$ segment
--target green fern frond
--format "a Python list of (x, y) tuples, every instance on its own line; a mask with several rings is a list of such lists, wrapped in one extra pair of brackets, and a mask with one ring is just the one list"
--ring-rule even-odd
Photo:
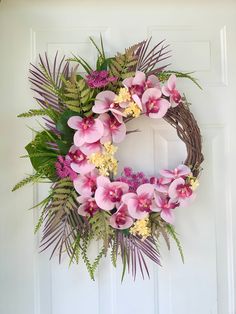
[(107, 250), (110, 238), (114, 235), (114, 230), (111, 228), (109, 223), (110, 213), (105, 211), (99, 211), (90, 219), (91, 229), (91, 231), (96, 239), (98, 240), (101, 239), (103, 240), (103, 244), (106, 249)]
[(86, 238), (86, 236), (82, 238), (82, 245), (81, 252), (81, 256), (85, 264), (89, 274), (92, 280), (96, 280), (94, 278), (94, 273), (93, 273), (91, 264), (89, 259), (87, 255), (89, 243), (90, 243), (90, 240), (88, 236)]
[(135, 56), (135, 51), (138, 47), (134, 46), (127, 49), (126, 49), (124, 54), (117, 54), (114, 58), (110, 60), (109, 68), (112, 75), (117, 77), (118, 78), (117, 83), (118, 81), (120, 85), (122, 80), (135, 74), (135, 68), (137, 64), (138, 60), (136, 54)]
[(38, 116), (43, 116), (48, 115), (48, 114), (47, 110), (43, 109), (30, 109), (28, 112), (22, 113), (18, 115), (17, 116), (17, 117), (28, 118)]
[(17, 189), (21, 188), (27, 184), (31, 183), (35, 183), (42, 178), (43, 178), (43, 175), (42, 174), (37, 172), (38, 173), (36, 173), (32, 175), (30, 175), (19, 182), (13, 187), (12, 192), (16, 191)]
[(97, 256), (94, 261), (91, 267), (91, 269), (94, 277), (97, 268), (100, 262), (100, 261), (102, 258), (106, 253), (106, 249), (107, 248), (103, 247), (102, 248)]
[(43, 223), (44, 219), (44, 216), (46, 211), (46, 207), (44, 207), (39, 218), (37, 223), (34, 229), (34, 234), (36, 234), (41, 227)]
[(64, 102), (67, 108), (73, 111), (80, 113), (85, 113), (91, 110), (93, 103), (91, 100), (93, 96), (93, 92), (87, 85), (83, 77), (74, 77), (74, 79), (70, 81), (64, 81), (65, 87), (65, 98)]
[(176, 243), (178, 249), (183, 263), (184, 263), (184, 256), (182, 247), (179, 239), (178, 239), (176, 231), (175, 231), (173, 226), (169, 224), (166, 227), (168, 232), (172, 238), (173, 238)]

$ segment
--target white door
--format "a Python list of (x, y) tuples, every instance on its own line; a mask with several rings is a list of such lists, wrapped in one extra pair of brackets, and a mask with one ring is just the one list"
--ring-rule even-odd
[[(233, 263), (236, 225), (235, 214), (236, 198), (235, 187), (236, 169), (235, 165), (236, 155), (235, 91), (236, 81), (236, 5), (234, 1), (195, 1), (191, 0), (145, 1), (115, 1), (9, 0), (2, 0), (0, 4), (0, 100), (1, 171), (0, 264), (0, 314), (65, 314), (69, 313), (108, 314), (235, 314), (234, 267)], [(204, 90), (199, 90), (190, 82), (183, 81), (180, 86), (192, 104), (191, 108), (200, 124), (203, 136), (205, 160), (197, 199), (191, 207), (177, 210), (176, 225), (185, 253), (184, 266), (173, 243), (170, 253), (162, 242), (161, 249), (163, 267), (159, 268), (150, 263), (151, 279), (143, 281), (140, 277), (134, 283), (132, 277), (126, 276), (124, 282), (120, 282), (120, 269), (114, 270), (109, 260), (103, 261), (94, 282), (90, 280), (83, 263), (69, 268), (66, 258), (60, 266), (56, 258), (48, 262), (49, 253), (38, 254), (38, 237), (34, 237), (33, 231), (38, 215), (37, 211), (26, 211), (47, 192), (47, 187), (34, 189), (30, 186), (11, 194), (11, 187), (22, 177), (32, 171), (29, 163), (17, 157), (26, 153), (23, 148), (31, 139), (32, 133), (26, 127), (31, 122), (17, 119), (16, 115), (33, 107), (34, 103), (27, 78), (29, 63), (36, 61), (38, 53), (46, 51), (52, 56), (57, 50), (69, 56), (71, 52), (79, 53), (92, 62), (96, 56), (89, 43), (88, 36), (98, 37), (101, 32), (103, 36), (107, 52), (111, 54), (152, 35), (153, 43), (165, 39), (171, 44), (173, 70), (194, 71)], [(175, 166), (185, 158), (184, 147), (170, 126), (162, 122), (140, 119), (135, 126), (142, 129), (142, 133), (130, 135), (126, 142), (120, 146), (119, 155), (122, 164), (130, 165), (149, 174), (155, 173), (159, 168)]]

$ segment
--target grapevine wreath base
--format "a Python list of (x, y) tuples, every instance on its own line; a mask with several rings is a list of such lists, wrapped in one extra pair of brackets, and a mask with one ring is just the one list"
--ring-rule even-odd
[[(150, 40), (143, 41), (110, 58), (105, 56), (102, 39), (99, 46), (90, 38), (98, 53), (95, 70), (81, 57), (74, 57), (68, 60), (62, 59), (58, 61), (57, 54), (51, 66), (46, 53), (44, 58), (39, 56), (39, 66), (31, 65), (30, 78), (33, 90), (37, 95), (35, 99), (41, 108), (31, 110), (18, 116), (23, 117), (42, 116), (45, 123), (42, 130), (35, 132), (35, 138), (25, 147), (35, 172), (15, 186), (14, 190), (30, 182), (35, 183), (51, 180), (52, 186), (48, 196), (36, 206), (42, 210), (35, 232), (42, 226), (43, 232), (40, 249), (44, 250), (51, 247), (51, 257), (57, 253), (60, 262), (62, 253), (67, 252), (71, 262), (78, 262), (80, 255), (85, 263), (92, 279), (101, 258), (109, 253), (115, 267), (119, 255), (123, 264), (122, 280), (127, 269), (135, 279), (138, 268), (143, 276), (149, 273), (146, 262), (148, 258), (160, 266), (160, 256), (158, 248), (159, 237), (163, 236), (169, 249), (169, 238), (174, 237), (183, 259), (182, 250), (173, 225), (175, 213), (178, 207), (186, 206), (195, 198), (200, 166), (203, 160), (200, 130), (186, 100), (177, 89), (176, 81), (178, 77), (188, 78), (197, 83), (188, 73), (169, 71), (160, 62), (168, 58), (169, 51), (163, 41), (150, 48)], [(118, 162), (115, 156), (118, 144), (124, 140), (126, 136), (132, 136), (132, 132), (126, 130), (126, 124), (141, 115), (157, 120), (162, 118), (175, 128), (179, 137), (186, 144), (187, 156), (185, 162), (174, 169), (165, 169), (149, 178), (142, 172), (135, 172), (129, 167), (125, 167), (118, 177)], [(101, 251), (92, 263), (88, 257), (88, 248), (92, 240), (100, 240), (102, 244)], [(84, 70), (87, 74), (81, 75)]]

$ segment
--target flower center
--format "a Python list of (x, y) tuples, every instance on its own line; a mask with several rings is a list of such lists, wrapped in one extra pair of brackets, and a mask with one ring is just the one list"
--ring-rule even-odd
[(94, 216), (92, 215), (99, 209), (95, 201), (93, 200), (89, 200), (87, 203), (87, 205), (85, 209), (85, 210), (90, 216)]
[(134, 96), (134, 94), (140, 97), (141, 97), (144, 91), (144, 86), (140, 85), (135, 85), (131, 86), (129, 90), (132, 96), (133, 94)]
[(113, 131), (118, 129), (118, 128), (121, 124), (117, 121), (118, 120), (113, 117), (111, 117), (109, 125), (111, 130)]
[(81, 123), (83, 130), (86, 130), (93, 126), (94, 124), (95, 123), (93, 118), (89, 117), (88, 118), (84, 118), (82, 122)]
[(69, 152), (68, 154), (72, 161), (73, 162), (77, 163), (78, 164), (79, 164), (86, 160), (86, 155), (81, 152), (80, 150), (76, 150), (75, 152)]
[(115, 189), (110, 189), (108, 192), (108, 199), (109, 197), (110, 201), (115, 202), (119, 202), (121, 199), (123, 192), (122, 194), (122, 189), (120, 188), (113, 188)]
[(192, 188), (191, 190), (190, 186), (182, 184), (180, 184), (179, 186), (178, 184), (176, 191), (177, 189), (177, 193), (180, 198), (187, 198), (191, 196), (192, 194)]
[(181, 95), (180, 94), (177, 90), (173, 90), (171, 93), (172, 99), (173, 99), (175, 103), (179, 103), (181, 99)]
[(147, 102), (146, 104), (147, 112), (148, 113), (157, 113), (159, 110), (160, 109), (159, 100), (154, 98), (150, 98)]
[(150, 212), (151, 209), (150, 208), (152, 203), (151, 199), (150, 199), (145, 196), (141, 196), (143, 197), (139, 197), (138, 202), (138, 210), (142, 211), (142, 212), (146, 211), (144, 212)]
[(116, 216), (115, 220), (117, 225), (120, 226), (120, 225), (124, 225), (126, 222), (126, 217), (124, 213), (117, 213)]

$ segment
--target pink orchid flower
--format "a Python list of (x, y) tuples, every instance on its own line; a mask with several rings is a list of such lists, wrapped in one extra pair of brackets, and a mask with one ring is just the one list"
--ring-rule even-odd
[(74, 116), (70, 118), (69, 117), (68, 123), (69, 127), (76, 130), (75, 134), (74, 135), (74, 144), (79, 147), (85, 143), (92, 143), (96, 142), (103, 136), (104, 128), (102, 123), (99, 119), (95, 119), (92, 117), (88, 117), (82, 118), (78, 116)]
[(77, 201), (81, 204), (78, 208), (78, 213), (82, 216), (87, 216), (92, 217), (99, 209), (99, 208), (96, 203), (95, 199), (91, 197), (79, 196), (77, 199)]
[(76, 179), (73, 182), (75, 190), (81, 195), (84, 196), (88, 197), (90, 196), (95, 192), (96, 188), (96, 180), (98, 176), (98, 172), (95, 168), (94, 170), (86, 174), (82, 175), (78, 175)]
[(128, 89), (132, 96), (133, 95), (137, 95), (140, 99), (143, 93), (144, 93), (145, 89), (154, 87), (159, 88), (160, 88), (160, 84), (156, 76), (154, 75), (150, 75), (146, 80), (146, 76), (144, 72), (138, 71), (137, 70), (134, 77), (131, 77), (127, 78), (123, 81), (123, 85)]
[(189, 184), (186, 184), (185, 180), (182, 178), (177, 178), (179, 179), (175, 179), (170, 185), (169, 188), (168, 193), (171, 199), (180, 204), (180, 206), (184, 207), (188, 206), (190, 202), (194, 199), (196, 195)]
[(168, 191), (169, 185), (172, 181), (172, 179), (163, 177), (158, 178), (156, 177), (151, 177), (150, 179), (150, 183), (154, 185), (155, 190), (156, 190), (161, 193), (167, 193)]
[(127, 205), (130, 216), (136, 219), (142, 219), (146, 217), (151, 210), (152, 204), (153, 202), (154, 188), (152, 184), (146, 183), (147, 184), (143, 184), (138, 187), (136, 193), (128, 193), (123, 196), (122, 201)]
[(113, 228), (118, 229), (122, 229), (120, 230), (126, 229), (132, 226), (133, 222), (133, 219), (129, 216), (128, 212), (127, 207), (125, 204), (121, 204), (116, 213), (113, 214), (110, 218), (110, 224)]
[(144, 111), (145, 111), (147, 116), (151, 118), (162, 118), (166, 113), (170, 106), (170, 103), (165, 99), (161, 98), (162, 94), (160, 90), (156, 88), (149, 88), (143, 93), (142, 98), (142, 103), (144, 107)]
[(117, 207), (120, 205), (122, 196), (123, 194), (128, 192), (129, 188), (128, 184), (121, 182), (117, 181), (113, 182), (110, 182), (109, 178), (103, 176), (99, 176), (97, 179), (97, 188), (95, 194), (95, 199), (97, 203), (98, 206), (102, 209), (107, 211), (111, 210), (115, 207)]
[(168, 97), (170, 98), (170, 102), (172, 107), (176, 107), (180, 102), (181, 100), (181, 96), (178, 90), (176, 90), (176, 77), (173, 73), (169, 78), (167, 82), (167, 86), (163, 86), (162, 89), (163, 94)]
[(114, 116), (110, 116), (110, 115), (106, 113), (99, 115), (99, 119), (103, 122), (104, 128), (104, 134), (101, 140), (102, 143), (109, 142), (119, 143), (123, 141), (125, 137), (126, 133), (126, 127), (124, 123), (122, 123), (118, 122), (116, 118)]
[(86, 155), (89, 156), (93, 153), (101, 152), (102, 150), (102, 146), (100, 142), (101, 141), (96, 141), (98, 142), (90, 143), (85, 143), (81, 146), (79, 147), (82, 152)]
[(160, 212), (160, 217), (168, 223), (173, 224), (174, 220), (174, 216), (173, 209), (177, 207), (179, 205), (171, 199), (165, 195), (161, 195), (157, 193), (154, 194), (155, 201), (153, 202), (152, 211), (156, 212)]
[(189, 167), (185, 165), (182, 164), (172, 170), (160, 170), (160, 173), (163, 177), (172, 179), (176, 179), (182, 177), (186, 177), (191, 174), (191, 171)]
[(76, 173), (85, 174), (91, 171), (96, 167), (88, 161), (87, 157), (77, 146), (73, 145), (70, 149), (66, 157), (67, 160), (70, 160), (71, 164), (70, 165), (71, 167)]
[(124, 116), (123, 112), (123, 108), (121, 107), (119, 103), (114, 103), (114, 98), (115, 100), (116, 95), (114, 92), (110, 91), (102, 91), (97, 95), (94, 106), (92, 107), (92, 111), (95, 113), (100, 114), (105, 113), (110, 111), (121, 124), (123, 119), (122, 116)]
[(141, 99), (143, 94), (146, 89), (151, 88), (155, 88), (153, 87), (160, 89), (160, 84), (158, 78), (154, 75), (150, 75), (146, 80), (146, 76), (145, 72), (137, 71), (134, 77), (131, 77), (127, 78), (123, 81), (123, 85), (127, 88), (132, 96), (133, 99), (138, 106), (142, 109), (142, 104)]

